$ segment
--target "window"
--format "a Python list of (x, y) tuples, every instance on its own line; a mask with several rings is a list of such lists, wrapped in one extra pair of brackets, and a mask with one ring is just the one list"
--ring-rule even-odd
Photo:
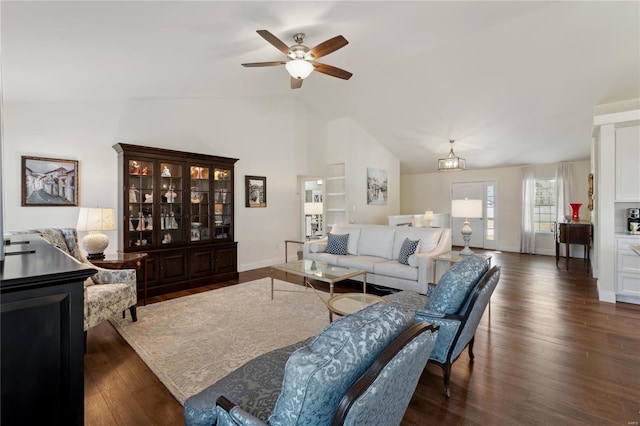
[(486, 187), (486, 240), (491, 241), (495, 241), (495, 193), (494, 195), (495, 188), (493, 184), (487, 184)]
[(536, 179), (535, 185), (536, 189), (535, 195), (534, 214), (535, 232), (553, 232), (556, 219), (556, 207), (555, 203), (556, 197), (556, 183), (555, 179)]

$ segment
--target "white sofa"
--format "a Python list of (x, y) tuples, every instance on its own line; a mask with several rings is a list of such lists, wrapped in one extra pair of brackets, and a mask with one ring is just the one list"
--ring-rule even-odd
[[(427, 292), (428, 282), (434, 282), (434, 257), (452, 250), (451, 228), (423, 228), (404, 226), (349, 224), (340, 224), (334, 226), (331, 233), (341, 235), (349, 233), (347, 255), (338, 255), (325, 253), (327, 238), (305, 242), (303, 249), (304, 259), (326, 262), (331, 265), (367, 270), (367, 283), (378, 285), (399, 290), (412, 290), (423, 294)], [(413, 240), (421, 240), (416, 253), (409, 258), (409, 266), (398, 262), (398, 258), (402, 244), (406, 238)], [(361, 276), (354, 278), (362, 280)]]

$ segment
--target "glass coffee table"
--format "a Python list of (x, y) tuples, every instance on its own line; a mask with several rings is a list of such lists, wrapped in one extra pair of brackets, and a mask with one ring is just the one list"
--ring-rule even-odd
[(362, 293), (343, 293), (345, 294), (340, 294), (331, 298), (327, 302), (327, 306), (330, 312), (330, 319), (332, 319), (332, 314), (336, 314), (342, 316), (354, 313), (368, 306), (379, 302), (388, 303), (387, 300), (382, 297), (370, 294)]
[[(292, 274), (304, 277), (304, 283), (305, 287), (311, 287), (325, 304), (327, 304), (326, 300), (320, 296), (309, 280), (311, 279), (321, 281), (329, 284), (329, 299), (333, 297), (335, 283), (361, 275), (363, 276), (363, 289), (362, 294), (366, 294), (366, 271), (357, 269), (333, 266), (323, 262), (308, 260), (300, 260), (271, 266), (271, 299), (273, 300), (275, 291), (297, 291), (295, 290), (279, 290), (274, 287), (274, 271), (278, 271)], [(333, 311), (329, 307), (330, 321), (332, 320)]]
[(300, 260), (271, 266), (271, 299), (273, 299), (274, 291), (288, 291), (282, 290), (274, 289), (274, 280), (273, 271), (278, 271), (292, 274), (304, 277), (305, 286), (314, 287), (310, 284), (309, 279), (317, 280), (323, 282), (328, 283), (330, 287), (329, 296), (333, 297), (334, 283), (361, 275), (363, 276), (363, 293), (366, 293), (366, 271), (357, 269), (340, 267), (329, 265), (324, 262), (308, 260)]

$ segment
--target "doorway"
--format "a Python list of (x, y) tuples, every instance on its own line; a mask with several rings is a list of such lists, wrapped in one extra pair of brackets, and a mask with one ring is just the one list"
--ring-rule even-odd
[[(469, 218), (469, 224), (472, 229), (471, 239), (469, 243), (470, 247), (489, 249), (497, 249), (498, 245), (498, 236), (497, 227), (498, 223), (497, 210), (497, 185), (495, 181), (482, 181), (478, 182), (458, 182), (452, 183), (451, 192), (451, 200), (467, 199), (481, 199), (483, 207), (482, 218)], [(464, 242), (460, 230), (464, 223), (464, 218), (452, 218), (452, 244), (458, 246), (464, 246)]]
[(301, 212), (302, 216), (301, 225), (301, 234), (305, 240), (323, 238), (325, 231), (324, 216), (324, 178), (316, 177), (303, 177), (300, 179), (301, 191)]

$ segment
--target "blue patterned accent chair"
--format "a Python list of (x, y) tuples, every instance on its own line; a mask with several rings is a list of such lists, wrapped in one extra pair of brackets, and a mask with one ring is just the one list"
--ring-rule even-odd
[(439, 366), (443, 369), (444, 392), (446, 396), (450, 397), (450, 380), (452, 363), (456, 361), (464, 349), (468, 345), (469, 357), (474, 360), (473, 348), (475, 332), (500, 277), (500, 267), (495, 266), (489, 270), (488, 263), (484, 258), (477, 256), (470, 256), (464, 260), (453, 265), (443, 276), (437, 285), (430, 284), (426, 296), (416, 292), (404, 291), (384, 297), (389, 301), (401, 304), (415, 311), (417, 320), (431, 322), (439, 325), (438, 341), (430, 356), (429, 362)]
[(73, 228), (43, 228), (30, 231), (38, 234), (54, 246), (82, 263), (86, 263), (99, 272), (86, 280), (84, 287), (84, 331), (120, 313), (124, 316), (126, 309), (130, 310), (133, 321), (137, 321), (136, 305), (137, 301), (137, 294), (136, 273), (135, 269), (110, 270), (98, 267), (90, 263), (82, 253), (79, 247), (77, 231)]
[(187, 399), (184, 406), (186, 425), (330, 425), (333, 419), (334, 424), (392, 424), (400, 422), (437, 338), (437, 325), (416, 322), (415, 312), (396, 304), (378, 303), (335, 321), (314, 338), (257, 357), (201, 392)]

